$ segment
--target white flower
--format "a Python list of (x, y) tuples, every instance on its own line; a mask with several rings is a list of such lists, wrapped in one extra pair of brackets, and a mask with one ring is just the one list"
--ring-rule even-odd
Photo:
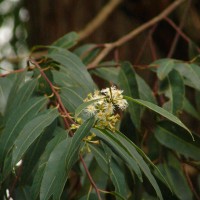
[(116, 101), (116, 105), (117, 105), (119, 109), (124, 110), (128, 107), (128, 103), (125, 99), (121, 99)]
[(85, 108), (85, 111), (88, 115), (93, 116), (95, 115), (97, 111), (96, 107), (92, 104), (88, 106)]
[(112, 115), (114, 112), (114, 105), (111, 103), (109, 103), (105, 102), (104, 105), (103, 109), (106, 114)]

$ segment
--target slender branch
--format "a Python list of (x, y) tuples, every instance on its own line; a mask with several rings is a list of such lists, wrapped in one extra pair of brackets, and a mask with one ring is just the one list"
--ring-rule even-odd
[(20, 73), (27, 70), (27, 68), (24, 68), (20, 69), (7, 72), (9, 73), (0, 74), (0, 77), (4, 77), (10, 75), (11, 74)]
[[(173, 41), (171, 47), (167, 56), (168, 58), (172, 57), (178, 42), (179, 36), (180, 38), (180, 34), (177, 30)], [(181, 21), (179, 26), (179, 30), (183, 30), (182, 29), (184, 25), (185, 19), (186, 17), (191, 4), (191, 0), (188, 0), (184, 13), (183, 13)]]
[(90, 35), (105, 21), (113, 11), (122, 1), (123, 0), (110, 0), (108, 4), (106, 4), (103, 8), (92, 21), (88, 23), (84, 29), (79, 32), (79, 40), (83, 40), (84, 39)]
[[(47, 82), (49, 85), (52, 91), (56, 97), (59, 105), (62, 110), (63, 113), (61, 114), (64, 114), (72, 124), (73, 123), (75, 122), (71, 119), (71, 117), (67, 111), (66, 110), (64, 106), (60, 97), (60, 96), (56, 90), (54, 86), (48, 78), (38, 63), (32, 59), (28, 60), (37, 68), (39, 69), (40, 73)], [(68, 123), (67, 125), (68, 129), (70, 126)]]
[[(181, 31), (180, 29), (172, 20), (167, 17), (165, 18), (164, 19), (179, 33), (179, 35), (188, 43), (190, 43), (191, 39), (183, 32), (182, 33), (182, 29)], [(198, 46), (197, 49), (200, 54), (200, 49)]]
[(131, 31), (131, 32), (114, 42), (105, 44), (105, 47), (94, 60), (95, 61), (91, 62), (88, 66), (88, 69), (91, 69), (96, 67), (99, 63), (101, 61), (115, 48), (118, 47), (131, 40), (136, 36), (142, 32), (160, 21), (170, 14), (173, 11), (182, 3), (186, 0), (178, 0), (174, 2), (158, 15), (142, 25), (135, 29)]
[[(34, 64), (39, 70), (41, 74), (48, 83), (51, 88), (52, 91), (56, 97), (59, 105), (60, 105), (60, 108), (58, 108), (60, 113), (63, 114), (63, 113), (67, 116), (70, 121), (70, 122), (75, 123), (71, 118), (69, 114), (65, 108), (63, 104), (59, 94), (58, 93), (55, 89), (53, 85), (46, 75), (43, 71), (39, 64), (35, 61), (31, 59), (30, 58), (30, 62)], [(85, 170), (92, 185), (96, 192), (99, 199), (100, 200), (102, 200), (100, 194), (99, 190), (92, 178), (92, 177), (88, 169), (84, 160), (80, 154), (80, 159), (83, 165)], [(66, 128), (69, 128), (69, 124), (65, 117), (63, 117)], [(70, 134), (71, 137), (73, 137), (73, 134)]]
[(89, 178), (90, 182), (95, 190), (99, 200), (102, 200), (100, 194), (99, 190), (94, 181), (89, 171), (83, 158), (81, 154), (80, 157), (80, 159), (87, 174), (88, 178)]

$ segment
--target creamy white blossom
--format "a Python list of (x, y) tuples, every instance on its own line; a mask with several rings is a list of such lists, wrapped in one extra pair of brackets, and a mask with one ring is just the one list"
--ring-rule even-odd
[(95, 116), (96, 120), (96, 126), (102, 128), (108, 128), (112, 130), (115, 130), (115, 126), (118, 121), (120, 117), (118, 114), (114, 114), (117, 109), (125, 110), (128, 106), (128, 102), (124, 99), (122, 94), (124, 90), (120, 90), (115, 87), (117, 86), (112, 86), (111, 88), (107, 88), (100, 90), (102, 91), (95, 90), (93, 94), (92, 93), (88, 94), (87, 98), (83, 101), (86, 102), (97, 100), (93, 102), (90, 105), (85, 108), (85, 113), (89, 115), (90, 116)]

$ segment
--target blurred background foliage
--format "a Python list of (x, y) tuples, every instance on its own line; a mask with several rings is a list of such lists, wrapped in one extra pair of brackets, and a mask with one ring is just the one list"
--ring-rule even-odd
[[(57, 1), (45, 0), (35, 0), (33, 3), (28, 0), (0, 0), (0, 57), (22, 54), (29, 48), (35, 45), (48, 45), (68, 32), (73, 31), (81, 31), (89, 21), (92, 20), (108, 1), (104, 0), (84, 1), (86, 0), (61, 0)], [(169, 0), (123, 0), (104, 23), (90, 36), (83, 41), (85, 42), (100, 43), (111, 42), (117, 39), (127, 33), (135, 27), (140, 25), (158, 14), (173, 1)], [(120, 58), (129, 60), (135, 64), (146, 64), (152, 61), (152, 57), (150, 48), (151, 42), (156, 49), (157, 57), (166, 57), (169, 51), (176, 32), (166, 20), (163, 20), (157, 24), (153, 31), (152, 38), (149, 37), (149, 30), (142, 33), (132, 41), (120, 48)], [(200, 2), (196, 0), (187, 1), (177, 8), (169, 17), (178, 25), (182, 21), (184, 21), (182, 29), (195, 44), (200, 45)], [(187, 59), (188, 51), (188, 44), (181, 37), (178, 42), (176, 50), (173, 55), (174, 58), (183, 59)], [(144, 40), (148, 40), (142, 57), (138, 58), (138, 54), (144, 44)], [(189, 9), (186, 8), (191, 4)]]

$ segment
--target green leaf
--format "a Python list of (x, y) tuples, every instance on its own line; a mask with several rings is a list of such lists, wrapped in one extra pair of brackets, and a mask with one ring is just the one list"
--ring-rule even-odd
[[(136, 162), (137, 164), (149, 180), (156, 192), (158, 197), (163, 200), (162, 195), (156, 181), (151, 172), (148, 166), (132, 144), (132, 142), (127, 138), (124, 136), (123, 138), (122, 134), (116, 133), (118, 134), (114, 134), (109, 131), (95, 131), (95, 134), (102, 139), (118, 153), (120, 154), (122, 159), (124, 159), (130, 166), (130, 162)], [(129, 161), (127, 161), (126, 157), (128, 157), (130, 156)], [(136, 170), (134, 169), (133, 169), (134, 171)], [(123, 148), (123, 152), (122, 150)]]
[(142, 183), (142, 175), (139, 167), (138, 164), (135, 159), (131, 156), (122, 142), (116, 139), (115, 134), (111, 134), (108, 132), (104, 130), (102, 130), (94, 129), (93, 131), (97, 136), (98, 137), (104, 141), (115, 153), (129, 165), (136, 174)]
[[(94, 91), (95, 87), (95, 85), (91, 77), (86, 68), (79, 58), (74, 54), (67, 50), (61, 49), (60, 50), (50, 53), (46, 56), (61, 64), (59, 65), (60, 69), (60, 73), (61, 72), (65, 74), (62, 74), (67, 76), (66, 79), (57, 79), (57, 84), (62, 86), (63, 85), (62, 81), (64, 80), (70, 84), (71, 82), (71, 80), (76, 81), (76, 85), (73, 89), (79, 91), (81, 96), (87, 96), (87, 94)], [(68, 79), (69, 77), (69, 81)]]
[(183, 104), (183, 110), (198, 120), (200, 120), (200, 114), (189, 101), (185, 96)]
[(197, 144), (196, 144), (199, 139), (196, 139), (197, 141), (190, 143), (187, 137), (187, 134), (184, 132), (180, 130), (176, 129), (176, 127), (172, 127), (172, 125), (166, 122), (164, 122), (157, 125), (157, 126), (154, 133), (156, 138), (160, 143), (169, 148), (174, 150), (179, 153), (184, 155), (184, 156), (192, 158), (198, 160), (200, 160), (200, 153), (199, 155), (200, 149)]
[(200, 67), (198, 65), (194, 64), (180, 63), (176, 63), (175, 68), (179, 72), (182, 77), (184, 77), (185, 81), (185, 84), (196, 89), (196, 90), (200, 90)]
[(154, 104), (153, 103), (138, 99), (134, 99), (130, 97), (124, 96), (124, 98), (130, 101), (132, 101), (146, 107), (155, 112), (166, 118), (171, 121), (180, 126), (189, 132), (193, 140), (194, 140), (193, 136), (190, 130), (175, 116), (164, 109)]
[[(119, 81), (120, 87), (124, 90), (124, 94), (129, 96), (133, 98), (140, 98), (139, 95), (138, 86), (137, 84), (135, 72), (131, 64), (127, 62), (125, 62), (121, 64), (121, 69), (119, 73)], [(136, 102), (130, 102), (128, 108), (129, 114), (130, 112), (131, 119), (137, 129), (140, 129), (140, 123), (141, 112), (140, 105), (136, 104), (134, 103)]]
[(34, 118), (41, 109), (47, 102), (47, 98), (43, 97), (34, 97), (36, 98), (31, 98), (31, 99), (15, 109), (15, 112), (11, 113), (13, 114), (9, 116), (9, 120), (6, 123), (5, 128), (3, 131), (1, 136), (0, 137), (0, 163), (2, 162), (4, 157), (6, 154), (6, 153), (10, 151), (13, 145), (15, 140), (19, 134), (20, 132), (27, 123)]
[(61, 91), (61, 95), (60, 93), (61, 99), (64, 105), (70, 112), (74, 113), (76, 108), (83, 103), (83, 98), (78, 94), (74, 91), (68, 88), (62, 88)]
[(41, 184), (45, 169), (47, 162), (49, 159), (51, 152), (53, 152), (55, 148), (61, 141), (65, 140), (68, 136), (68, 132), (61, 128), (57, 127), (54, 132), (54, 137), (47, 145), (44, 152), (40, 158), (38, 166), (36, 172), (34, 176), (33, 182), (31, 187), (31, 191), (32, 199), (35, 200), (38, 198), (40, 190)]
[(185, 89), (183, 80), (179, 73), (175, 70), (173, 70), (168, 74), (167, 78), (168, 82), (168, 95), (170, 99), (170, 112), (174, 114), (177, 114), (182, 110), (183, 104), (185, 93)]
[(101, 149), (95, 145), (91, 145), (89, 146), (97, 161), (99, 165), (104, 172), (109, 175), (115, 187), (115, 192), (116, 192), (124, 197), (128, 196), (127, 195), (127, 189), (124, 175), (120, 167), (113, 159), (109, 158), (108, 157), (107, 152), (105, 152)]
[(12, 158), (12, 162), (13, 166), (19, 161), (26, 152), (27, 150), (31, 145), (37, 139), (47, 126), (49, 126), (55, 119), (59, 114), (56, 108), (49, 110), (43, 114), (40, 115), (36, 117), (27, 123), (22, 130), (16, 140), (14, 144), (13, 154)]
[(12, 109), (12, 104), (14, 99), (15, 101), (15, 97), (16, 97), (19, 90), (20, 86), (24, 83), (25, 79), (26, 72), (22, 72), (22, 73), (17, 74), (15, 78), (15, 81), (14, 81), (11, 89), (9, 95), (7, 104), (5, 112), (6, 119), (7, 117), (12, 110), (11, 107)]
[(57, 200), (58, 198), (59, 200), (68, 177), (69, 171), (70, 173), (71, 168), (78, 158), (78, 152), (82, 139), (87, 136), (90, 132), (90, 130), (94, 123), (94, 118), (90, 118), (90, 119), (84, 122), (75, 133), (73, 137), (72, 138), (68, 138), (60, 142), (55, 148), (52, 152), (49, 158), (45, 168), (44, 174), (41, 185), (40, 194), (40, 199), (43, 200), (48, 200), (53, 194), (53, 199)]
[[(60, 48), (68, 49), (72, 47), (77, 44), (78, 38), (79, 40), (79, 35), (75, 32), (72, 32), (68, 33), (60, 38), (54, 42), (51, 46), (62, 47)], [(50, 52), (52, 52), (51, 48), (49, 51)]]
[(157, 60), (151, 64), (153, 65), (157, 65), (157, 75), (160, 80), (163, 80), (174, 67), (174, 60), (170, 59), (159, 59), (161, 60)]
[(38, 79), (34, 79), (29, 81), (28, 81), (25, 83), (19, 88), (17, 93), (15, 97), (12, 102), (12, 105), (10, 105), (10, 113), (8, 114), (8, 118), (12, 112), (14, 112), (16, 107), (20, 106), (23, 102), (27, 101), (31, 96), (37, 84)]
[(93, 70), (92, 69), (92, 74), (94, 74), (99, 77), (109, 82), (110, 84), (110, 82), (114, 84), (118, 85), (118, 80), (119, 70), (120, 72), (119, 68), (113, 67), (99, 67), (101, 68), (97, 68)]
[[(167, 164), (159, 164), (159, 166), (158, 167), (161, 172), (166, 178), (168, 182), (169, 182), (174, 194), (178, 197), (178, 199), (184, 200), (193, 199), (193, 196), (190, 190), (186, 180), (184, 176), (178, 170), (171, 166), (165, 165)], [(156, 176), (159, 178), (159, 175)]]
[(83, 63), (86, 65), (90, 63), (97, 55), (100, 51), (100, 50), (99, 46), (98, 48), (96, 44), (85, 44), (75, 49), (74, 52), (77, 56), (81, 58)]
[(12, 86), (12, 81), (6, 77), (2, 78), (0, 78), (0, 113), (3, 114), (5, 110), (7, 104), (7, 100)]
[(137, 83), (138, 87), (139, 95), (140, 99), (151, 102), (155, 104), (156, 104), (156, 100), (154, 94), (153, 96), (153, 92), (149, 86), (140, 76), (135, 73)]

